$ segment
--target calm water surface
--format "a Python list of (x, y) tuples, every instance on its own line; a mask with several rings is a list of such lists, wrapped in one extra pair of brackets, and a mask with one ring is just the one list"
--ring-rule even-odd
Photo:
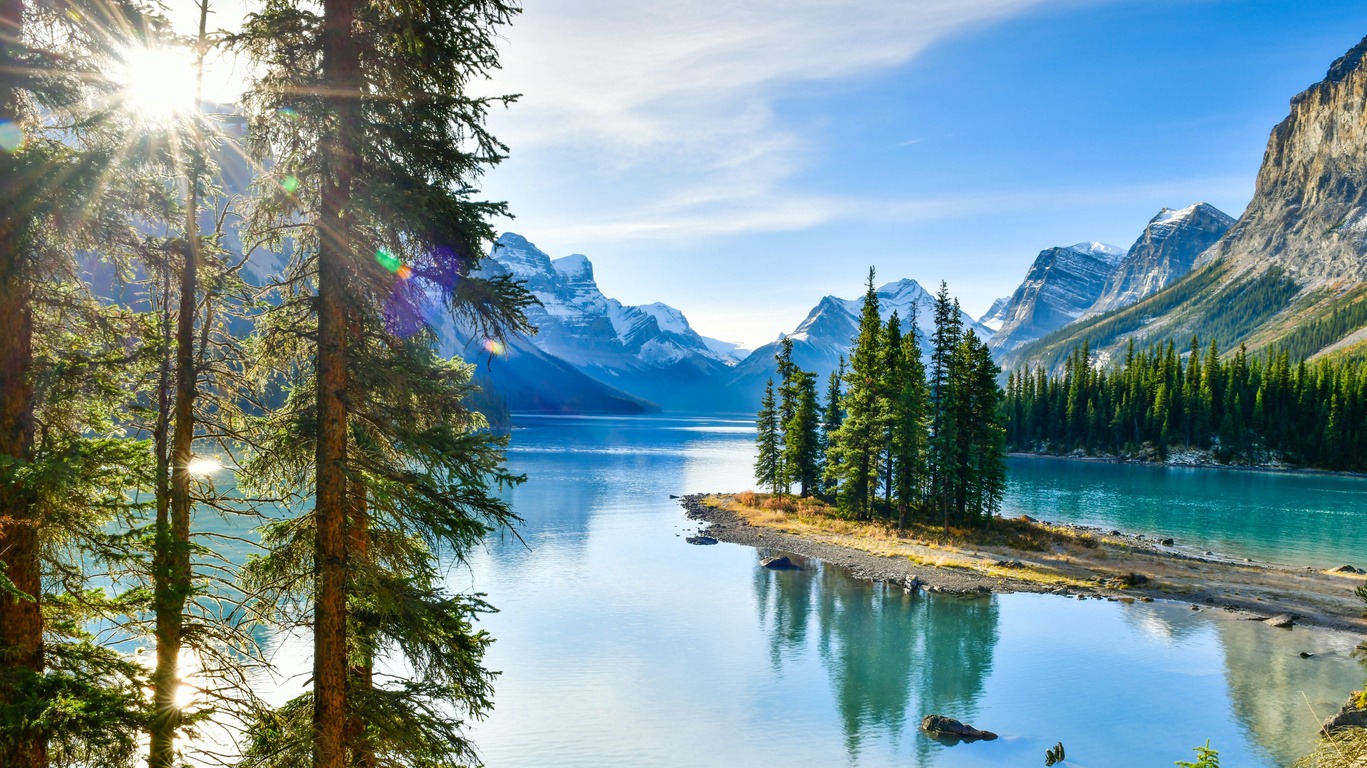
[[(1072, 766), (1168, 766), (1209, 737), (1227, 766), (1284, 766), (1310, 746), (1317, 725), (1367, 674), (1349, 654), (1355, 638), (1301, 628), (1289, 632), (1173, 604), (1136, 605), (1013, 594), (970, 600), (918, 595), (850, 579), (838, 568), (812, 563), (798, 573), (760, 570), (760, 552), (736, 545), (690, 546), (682, 538), (696, 529), (669, 494), (751, 488), (753, 427), (745, 422), (656, 418), (525, 418), (514, 433), (510, 460), (531, 479), (508, 495), (524, 523), (521, 542), (505, 536), (450, 575), (453, 587), (483, 590), (501, 611), (483, 623), (497, 639), (487, 662), (501, 671), (493, 716), (475, 727), (474, 738), (490, 768), (522, 766), (711, 766), (777, 764), (796, 766), (990, 766), (1042, 764), (1044, 749), (1062, 740)], [(1364, 536), (1348, 506), (1367, 482), (1347, 479), (1013, 460), (1008, 512), (1174, 535), (1188, 545), (1336, 563), (1352, 548), (1322, 541), (1327, 526), (1343, 537)], [(1002, 734), (996, 741), (944, 746), (918, 732), (919, 718), (931, 712), (953, 716)]]
[(1169, 536), (1188, 548), (1287, 564), (1330, 567), (1352, 562), (1367, 567), (1367, 479), (1319, 474), (1130, 465), (1045, 458), (1014, 457), (1009, 460), (1008, 485), (1003, 515), (1027, 514), (1054, 521), (1067, 521)]

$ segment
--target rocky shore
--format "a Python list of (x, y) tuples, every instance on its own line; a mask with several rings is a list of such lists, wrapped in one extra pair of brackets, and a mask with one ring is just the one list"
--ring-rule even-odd
[(1194, 610), (1220, 610), (1244, 620), (1259, 620), (1285, 628), (1300, 624), (1361, 633), (1367, 630), (1355, 588), (1365, 582), (1363, 573), (1343, 570), (1298, 569), (1174, 551), (1171, 541), (1078, 526), (1053, 526), (1045, 522), (1030, 521), (1053, 531), (1075, 532), (1078, 545), (1064, 543), (1039, 551), (992, 547), (960, 547), (893, 538), (802, 530), (781, 520), (760, 522), (726, 494), (690, 495), (679, 499), (689, 518), (706, 524), (699, 534), (710, 539), (755, 547), (775, 556), (787, 553), (842, 567), (855, 577), (925, 591), (964, 594), (1028, 592), (1053, 594), (1081, 599), (1105, 599), (1129, 602), (1162, 599), (1188, 602)]

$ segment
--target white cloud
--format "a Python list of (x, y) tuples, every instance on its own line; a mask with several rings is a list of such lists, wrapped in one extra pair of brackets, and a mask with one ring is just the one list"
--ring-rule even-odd
[(802, 229), (848, 215), (866, 203), (804, 194), (788, 183), (818, 148), (799, 126), (786, 125), (774, 115), (777, 101), (800, 86), (872, 74), (905, 63), (934, 42), (969, 25), (998, 19), (1037, 5), (1045, 0), (750, 0), (741, 3), (710, 0), (545, 0), (529, 3), (510, 29), (501, 50), (504, 69), (492, 83), (493, 92), (521, 92), (521, 102), (493, 117), (494, 132), (514, 149), (511, 161), (490, 178), (490, 192), (513, 200), (515, 210), (532, 229), (575, 230), (587, 236), (630, 238), (701, 237), (749, 232)]

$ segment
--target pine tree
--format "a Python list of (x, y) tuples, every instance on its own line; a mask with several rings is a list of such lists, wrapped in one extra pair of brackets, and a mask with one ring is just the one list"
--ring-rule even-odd
[(829, 500), (833, 498), (836, 487), (832, 478), (838, 476), (838, 468), (833, 465), (830, 450), (832, 438), (839, 428), (843, 418), (841, 383), (845, 374), (845, 361), (842, 354), (839, 359), (836, 369), (832, 371), (828, 380), (825, 402), (822, 412), (820, 439), (820, 467), (821, 493)]
[(785, 470), (786, 480), (799, 484), (801, 497), (807, 497), (816, 491), (818, 479), (818, 459), (821, 416), (816, 390), (814, 373), (798, 370), (794, 374), (794, 404), (792, 416), (784, 425), (783, 432), (784, 453), (782, 461)]
[(958, 429), (955, 352), (961, 340), (961, 323), (955, 302), (950, 299), (946, 283), (942, 282), (935, 299), (934, 330), (931, 341), (931, 364), (928, 378), (931, 430), (928, 451), (930, 478), (930, 493), (933, 507), (941, 513), (947, 534), (960, 483), (962, 467), (960, 462)]
[(928, 392), (913, 304), (913, 314), (909, 321), (909, 332), (901, 338), (901, 351), (903, 373), (892, 409), (893, 441), (892, 445), (895, 494), (897, 499), (899, 528), (904, 527), (909, 509), (921, 505), (926, 479), (927, 423)]
[(755, 475), (757, 483), (762, 487), (768, 486), (771, 493), (778, 493), (781, 467), (781, 439), (772, 377), (766, 383), (765, 390), (757, 418), (757, 426)]
[(850, 369), (846, 376), (846, 391), (842, 400), (845, 412), (843, 421), (833, 437), (828, 454), (834, 454), (839, 488), (838, 506), (861, 520), (869, 517), (876, 497), (883, 422), (879, 393), (879, 369), (882, 357), (879, 348), (882, 332), (877, 292), (874, 286), (874, 270), (870, 268), (858, 335), (851, 350)]
[[(294, 0), (272, 0), (250, 17), (233, 42), (258, 64), (258, 76), (247, 96), (253, 152), (270, 165), (274, 182), (254, 221), (260, 230), (293, 234), (301, 248), (282, 289), (286, 298), (266, 322), (263, 360), (274, 360), (294, 399), (265, 425), (274, 431), (269, 453), (256, 462), (256, 481), (305, 476), (311, 483), (313, 508), (270, 536), (275, 558), (257, 574), (288, 570), (293, 554), (307, 552), (315, 570), (304, 596), (313, 608), (314, 668), (312, 691), (254, 727), (249, 765), (293, 765), (310, 759), (316, 768), (342, 768), (352, 761), (471, 761), (474, 752), (460, 731), (460, 714), (479, 716), (488, 708), (487, 678), (479, 663), (488, 638), (471, 626), (480, 604), (444, 594), (431, 567), (438, 546), (462, 555), (484, 531), (511, 521), (509, 510), (490, 495), (490, 483), (512, 481), (498, 472), (499, 444), (459, 403), (469, 392), (469, 372), (434, 360), (423, 304), (437, 296), (471, 335), (497, 338), (525, 328), (526, 293), (509, 278), (480, 278), (475, 274), (492, 234), (487, 220), (504, 206), (471, 200), (474, 179), (505, 150), (483, 127), (487, 110), (510, 99), (467, 96), (468, 85), (497, 66), (495, 34), (517, 10), (508, 2), (447, 0), (415, 6), (383, 0), (324, 0), (321, 17)], [(398, 643), (409, 662), (429, 671), (428, 683), (403, 687), (373, 685), (368, 671), (372, 637)], [(420, 546), (397, 556), (406, 568), (379, 558), (381, 537), (402, 529)], [(374, 613), (375, 606), (420, 605), (422, 616)], [(409, 398), (372, 400), (368, 394), (402, 384)], [(312, 460), (301, 457), (299, 445), (312, 446)], [(393, 723), (405, 723), (405, 736), (391, 731)], [(311, 336), (312, 344), (293, 344), (300, 334)], [(415, 572), (406, 582), (391, 575)]]

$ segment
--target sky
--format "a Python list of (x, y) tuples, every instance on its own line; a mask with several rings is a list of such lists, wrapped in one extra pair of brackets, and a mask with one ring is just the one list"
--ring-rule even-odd
[[(516, 105), (492, 115), (490, 124), (511, 155), (482, 180), (484, 195), (508, 202), (516, 220), (497, 223), (500, 230), (519, 232), (552, 256), (585, 253), (605, 294), (632, 305), (661, 301), (681, 309), (700, 333), (754, 347), (796, 326), (823, 295), (857, 296), (870, 265), (881, 283), (911, 277), (932, 290), (942, 279), (974, 317), (1018, 285), (1035, 254), (1049, 247), (1094, 239), (1128, 248), (1159, 209), (1206, 201), (1236, 217), (1249, 201), (1270, 129), (1286, 116), (1290, 98), (1323, 77), (1331, 62), (1367, 35), (1367, 4), (1337, 0), (1291, 3), (1284, 0), (775, 0), (524, 0), (523, 12), (503, 33), (502, 64), (487, 92), (522, 94)], [(223, 27), (254, 0), (230, 0), (214, 19)]]

